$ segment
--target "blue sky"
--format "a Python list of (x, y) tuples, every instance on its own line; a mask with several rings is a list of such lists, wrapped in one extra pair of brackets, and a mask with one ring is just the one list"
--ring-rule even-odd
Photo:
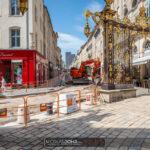
[[(54, 30), (59, 33), (58, 45), (61, 49), (62, 50), (63, 60), (65, 60), (65, 52), (70, 51), (75, 54), (77, 53), (77, 50), (79, 50), (81, 46), (85, 43), (87, 39), (84, 34), (84, 28), (86, 21), (84, 14), (84, 11), (88, 9), (93, 12), (97, 11), (101, 11), (104, 8), (105, 4), (104, 0), (45, 0), (45, 4), (47, 7), (49, 11), (53, 26)], [(90, 22), (91, 27), (95, 26), (91, 19)]]

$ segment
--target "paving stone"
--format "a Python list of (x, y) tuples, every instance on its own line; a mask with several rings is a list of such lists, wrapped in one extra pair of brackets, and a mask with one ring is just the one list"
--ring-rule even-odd
[(143, 148), (142, 146), (141, 150), (149, 150), (149, 148)]
[(98, 148), (95, 149), (97, 150), (104, 150), (106, 149), (102, 147), (98, 147)]
[(10, 142), (7, 144), (3, 146), (7, 149), (8, 149), (14, 146), (16, 146), (16, 143), (12, 142)]
[(116, 150), (116, 148), (111, 147), (107, 147), (106, 150)]
[(128, 147), (120, 147), (119, 150), (128, 150)]
[(141, 150), (141, 147), (129, 147), (129, 150)]
[(11, 150), (18, 150), (22, 148), (19, 146), (14, 146), (8, 149)]
[(150, 148), (150, 143), (144, 142), (142, 145), (143, 148)]
[(30, 144), (22, 148), (25, 150), (32, 150), (30, 149), (34, 146)]
[(0, 150), (6, 150), (6, 148), (2, 147), (0, 147)]
[(54, 150), (61, 150), (63, 148), (61, 147), (55, 147)]
[(9, 143), (7, 142), (1, 142), (0, 140), (0, 147), (5, 145)]
[(73, 148), (73, 150), (86, 150), (88, 148), (86, 147), (75, 147), (77, 148)]
[(39, 150), (44, 146), (40, 145), (38, 145), (31, 148), (33, 150)]
[(18, 144), (18, 145), (23, 147), (27, 146), (30, 142), (24, 141)]

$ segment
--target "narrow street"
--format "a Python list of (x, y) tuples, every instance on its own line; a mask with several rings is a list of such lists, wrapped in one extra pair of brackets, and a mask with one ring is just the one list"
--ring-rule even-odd
[(150, 0), (0, 0), (0, 150), (103, 150), (150, 150)]
[[(43, 145), (43, 138), (49, 137), (53, 138), (62, 137), (70, 137), (75, 138), (73, 137), (92, 138), (105, 138), (106, 142), (107, 150), (128, 150), (128, 147), (130, 147), (129, 150), (148, 150), (150, 146), (150, 140), (149, 142), (150, 134), (150, 121), (149, 117), (150, 113), (150, 100), (149, 102), (150, 97), (149, 95), (145, 96), (139, 96), (135, 98), (126, 99), (126, 100), (115, 103), (95, 106), (88, 106), (88, 109), (84, 108), (81, 112), (77, 112), (58, 118), (54, 118), (50, 116), (44, 120), (44, 119), (34, 122), (29, 123), (27, 128), (23, 127), (5, 126), (0, 128), (0, 133), (2, 133), (0, 145), (1, 145), (0, 149), (2, 150), (9, 149), (13, 150), (22, 149), (31, 149), (35, 150), (42, 149), (44, 150)], [(69, 150), (71, 149), (76, 150), (83, 149), (87, 149), (86, 147), (68, 147), (70, 148), (64, 147), (53, 148), (55, 147), (49, 149), (52, 149), (58, 150), (59, 149), (65, 149)], [(92, 148), (89, 147), (88, 149), (101, 150), (105, 149), (105, 147), (101, 148), (96, 147)]]

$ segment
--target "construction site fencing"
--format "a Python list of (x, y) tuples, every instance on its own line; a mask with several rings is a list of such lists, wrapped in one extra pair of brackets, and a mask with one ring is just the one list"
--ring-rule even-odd
[[(18, 115), (19, 116), (22, 116), (24, 119), (24, 124), (26, 120), (26, 99), (23, 97), (15, 97), (17, 98), (10, 99), (4, 98), (0, 98), (0, 124), (5, 124), (5, 123), (17, 120)], [(18, 110), (20, 107), (21, 110), (21, 108), (23, 109), (23, 113), (22, 114), (18, 114)], [(10, 103), (11, 100), (11, 105)]]
[[(26, 116), (31, 115), (33, 115), (38, 114), (42, 112), (46, 112), (47, 110), (47, 105), (50, 104), (54, 104), (54, 103), (58, 106), (54, 109), (53, 107), (51, 110), (57, 110), (57, 115), (59, 118), (59, 94), (57, 93), (50, 93), (48, 94), (43, 94), (36, 96), (38, 95), (34, 95), (26, 97), (25, 102), (26, 100), (26, 108), (27, 106), (26, 112)], [(27, 125), (27, 116), (26, 119), (24, 123), (24, 125)], [(38, 99), (42, 99), (42, 104), (41, 101), (39, 102), (38, 103)], [(29, 110), (29, 113), (27, 113), (27, 110)]]
[[(29, 121), (28, 119), (29, 115), (31, 118), (37, 114), (39, 119), (42, 112), (43, 113), (49, 115), (49, 113), (50, 111), (52, 115), (59, 117), (66, 114), (81, 111), (84, 109), (84, 110), (88, 108), (88, 105), (91, 105), (96, 106), (97, 104), (97, 88), (90, 88), (88, 89), (79, 90), (69, 91), (64, 91), (56, 93), (52, 93), (37, 95), (27, 96), (26, 98), (22, 97), (17, 98), (15, 99), (17, 102), (17, 99), (21, 99), (23, 100), (19, 102), (21, 103), (22, 101), (23, 105), (19, 106), (21, 105), (10, 107), (4, 107), (0, 106), (0, 111), (1, 111), (0, 115), (0, 119), (4, 118), (17, 117), (20, 115), (18, 114), (17, 113), (17, 109), (21, 107), (25, 110), (24, 111), (23, 115), (21, 115), (24, 119), (24, 124), (26, 127)], [(59, 115), (62, 114), (61, 116)], [(0, 101), (1, 103), (1, 99)], [(13, 115), (12, 113), (13, 111)]]
[(9, 86), (8, 86), (4, 89), (5, 88), (0, 88), (0, 89), (2, 93), (8, 91), (6, 92), (10, 92), (12, 94), (17, 91), (21, 91), (22, 90), (27, 93), (28, 92), (35, 90), (41, 89), (44, 88), (42, 89), (47, 89), (52, 88), (58, 86), (60, 81), (58, 76), (49, 80), (41, 81), (25, 82), (24, 82), (21, 84), (17, 84), (13, 83)]

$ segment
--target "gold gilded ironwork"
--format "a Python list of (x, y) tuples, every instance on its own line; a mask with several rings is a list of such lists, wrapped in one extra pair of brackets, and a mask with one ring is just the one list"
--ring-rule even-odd
[(117, 25), (116, 29), (117, 37), (119, 37), (121, 30), (120, 29), (120, 25)]
[[(139, 15), (136, 16), (136, 22), (134, 22), (134, 25), (137, 26), (142, 27), (142, 30), (145, 30), (145, 29), (150, 27), (149, 19), (150, 19), (149, 17), (146, 17), (146, 7), (145, 9), (144, 4), (139, 10), (140, 14), (139, 12)], [(143, 32), (145, 31), (141, 31)]]
[[(136, 16), (136, 21), (132, 22), (128, 17), (124, 17), (122, 21), (117, 12), (111, 9), (111, 5), (113, 2), (113, 0), (105, 0), (106, 4), (105, 8), (101, 12), (97, 12), (93, 13), (88, 10), (84, 13), (88, 22), (89, 17), (92, 17), (92, 19), (96, 24), (97, 25), (102, 27), (103, 28), (103, 32), (102, 32), (104, 39), (104, 59), (105, 57), (103, 64), (105, 64), (104, 71), (106, 73), (105, 76), (104, 83), (112, 84), (116, 83), (118, 84), (125, 83), (131, 83), (132, 78), (130, 77), (132, 68), (131, 67), (132, 50), (135, 45), (135, 40), (136, 40), (142, 35), (146, 35), (144, 36), (150, 37), (150, 18), (145, 16), (146, 10), (146, 9), (143, 5), (139, 10), (140, 14)], [(89, 29), (84, 34), (88, 37), (90, 34)], [(89, 24), (85, 26), (88, 26), (88, 28), (90, 28), (89, 25)]]
[(86, 10), (84, 13), (86, 17), (86, 19), (87, 21), (92, 14), (89, 10)]
[(113, 0), (105, 0), (106, 4), (106, 7), (109, 8), (110, 8), (112, 3), (113, 3)]
[(129, 18), (125, 16), (123, 20), (123, 23), (129, 25), (131, 25), (132, 24)]

